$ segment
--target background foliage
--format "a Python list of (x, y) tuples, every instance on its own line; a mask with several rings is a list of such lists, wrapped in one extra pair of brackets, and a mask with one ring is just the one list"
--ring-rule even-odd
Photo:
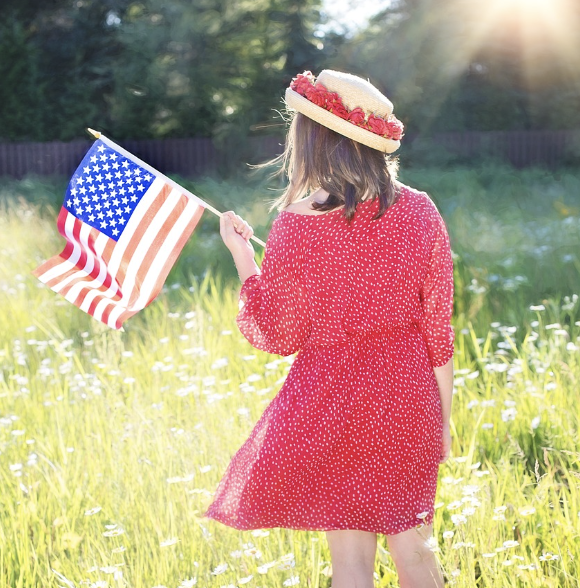
[(85, 126), (97, 126), (117, 139), (197, 136), (212, 137), (222, 144), (241, 142), (249, 135), (281, 132), (282, 124), (273, 111), (282, 107), (281, 95), (293, 76), (307, 68), (317, 73), (326, 66), (367, 76), (395, 102), (396, 112), (412, 132), (426, 133), (437, 130), (558, 129), (580, 127), (580, 4), (571, 0), (558, 0), (567, 34), (557, 34), (550, 22), (537, 21), (532, 32), (515, 15), (485, 20), (499, 0), (394, 0), (362, 30), (353, 35), (328, 28), (321, 0), (141, 0), (4, 0), (0, 8), (0, 140), (68, 140), (83, 136)]

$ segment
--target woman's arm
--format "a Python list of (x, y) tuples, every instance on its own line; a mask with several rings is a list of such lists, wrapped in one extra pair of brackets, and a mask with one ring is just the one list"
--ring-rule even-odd
[(453, 384), (453, 358), (451, 358), (442, 366), (433, 368), (439, 389), (441, 401), (442, 415), (442, 419), (444, 426), (449, 426), (452, 402)]
[(443, 429), (443, 435), (440, 462), (443, 463), (449, 458), (451, 447), (450, 419), (451, 413), (453, 389), (453, 358), (450, 358), (444, 365), (433, 368), (438, 385), (441, 402)]

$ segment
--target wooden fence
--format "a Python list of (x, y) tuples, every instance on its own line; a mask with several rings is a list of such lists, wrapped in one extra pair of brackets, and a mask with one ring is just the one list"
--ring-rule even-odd
[[(466, 160), (486, 154), (502, 159), (517, 167), (540, 165), (555, 167), (562, 163), (580, 163), (580, 131), (499, 131), (485, 132), (441, 133), (431, 137), (408, 135), (404, 140), (403, 157), (421, 157), (420, 151), (442, 150)], [(232, 152), (228, 155), (217, 149), (212, 140), (204, 138), (155, 140), (119, 141), (121, 145), (160, 171), (191, 177), (214, 171), (232, 156)], [(0, 143), (0, 176), (20, 178), (29, 174), (70, 176), (74, 171), (92, 142), (80, 140), (66, 143), (61, 142), (39, 143)], [(277, 154), (281, 151), (281, 139), (273, 137), (251, 138), (243, 153), (251, 155), (247, 161), (254, 163)]]

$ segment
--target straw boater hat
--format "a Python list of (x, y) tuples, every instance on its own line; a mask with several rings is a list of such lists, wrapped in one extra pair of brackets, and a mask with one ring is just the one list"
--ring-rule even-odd
[(317, 78), (308, 70), (294, 78), (285, 94), (286, 105), (310, 118), (324, 126), (349, 138), (386, 153), (392, 153), (399, 148), (404, 129), (403, 125), (393, 114), (393, 104), (376, 88), (368, 81), (354, 75), (326, 69), (322, 71)]

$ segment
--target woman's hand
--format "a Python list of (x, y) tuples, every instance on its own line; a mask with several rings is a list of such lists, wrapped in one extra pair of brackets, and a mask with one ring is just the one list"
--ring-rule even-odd
[(254, 255), (254, 249), (250, 242), (250, 238), (253, 234), (253, 230), (251, 226), (238, 215), (231, 211), (226, 211), (220, 217), (220, 234), (224, 243), (233, 255), (241, 253), (251, 253), (252, 259)]
[(443, 429), (442, 443), (441, 452), (440, 463), (444, 463), (449, 458), (451, 447), (451, 436), (449, 424), (444, 424)]

